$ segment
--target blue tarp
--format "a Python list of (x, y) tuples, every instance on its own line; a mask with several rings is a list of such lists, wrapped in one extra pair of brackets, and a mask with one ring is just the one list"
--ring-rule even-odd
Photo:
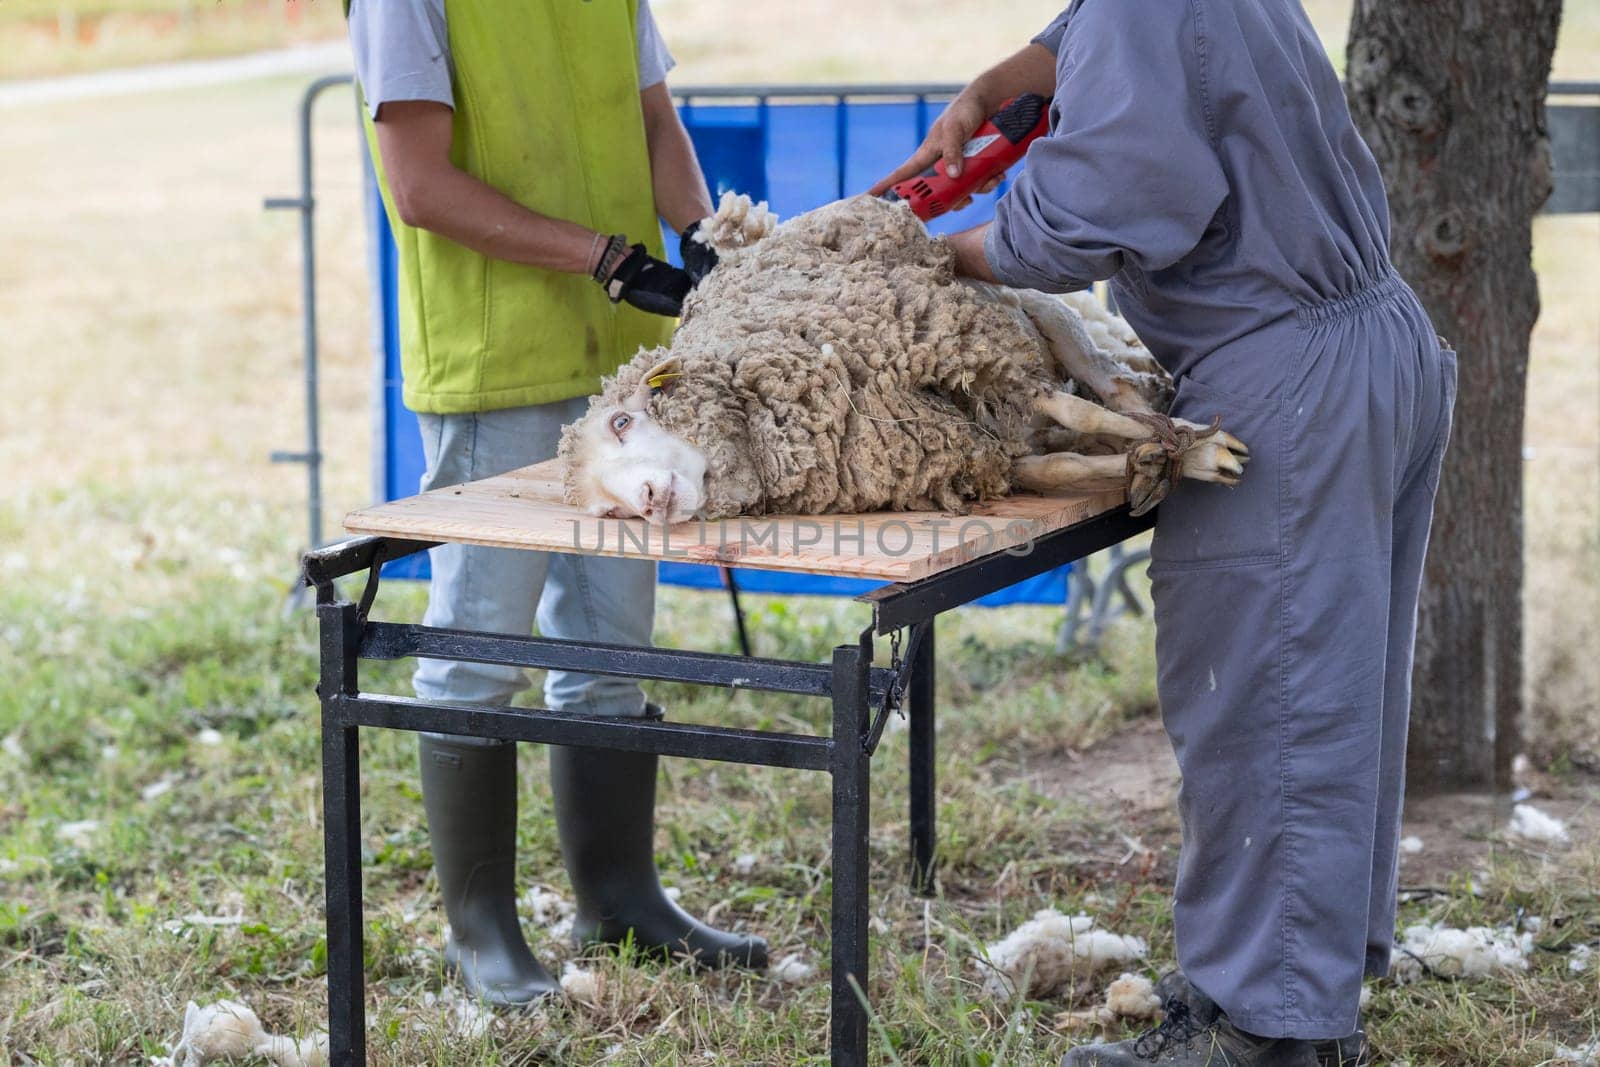
[[(861, 191), (908, 157), (944, 105), (926, 101), (850, 100), (815, 103), (685, 104), (679, 108), (715, 197), (730, 189), (765, 201), (784, 218)], [(390, 500), (415, 493), (425, 467), (416, 419), (401, 403), (395, 248), (385, 215), (374, 196), (370, 222), (376, 257), (384, 357), (382, 409), (382, 498)], [(787, 594), (858, 595), (881, 583), (761, 571), (738, 571), (740, 589)], [(980, 600), (977, 604), (1063, 603), (1070, 567), (1063, 567)], [(716, 567), (664, 562), (659, 570), (662, 582), (705, 588), (722, 586)], [(988, 217), (1001, 188), (958, 215), (937, 219), (929, 228), (939, 234), (971, 226)], [(427, 556), (414, 556), (387, 565), (386, 576), (426, 577)], [(668, 250), (676, 261), (676, 237), (669, 234)]]

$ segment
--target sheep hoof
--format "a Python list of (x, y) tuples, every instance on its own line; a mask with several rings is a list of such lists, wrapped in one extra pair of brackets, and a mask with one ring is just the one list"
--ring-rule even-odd
[(1131, 515), (1141, 516), (1153, 509), (1170, 493), (1174, 479), (1174, 457), (1155, 440), (1136, 444), (1128, 453), (1128, 495)]

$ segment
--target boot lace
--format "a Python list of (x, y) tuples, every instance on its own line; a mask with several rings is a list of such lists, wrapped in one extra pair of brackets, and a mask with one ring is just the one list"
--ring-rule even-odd
[(1190, 1046), (1194, 1039), (1209, 1029), (1195, 1018), (1186, 1003), (1175, 995), (1167, 1000), (1164, 1010), (1164, 1017), (1161, 1023), (1138, 1037), (1134, 1044), (1134, 1052), (1141, 1057), (1152, 1060), (1180, 1044), (1186, 1048)]

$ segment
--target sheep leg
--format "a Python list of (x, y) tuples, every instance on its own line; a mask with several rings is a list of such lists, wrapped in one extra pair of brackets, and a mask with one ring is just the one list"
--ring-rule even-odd
[(1012, 480), (1015, 486), (1039, 492), (1075, 491), (1088, 493), (1120, 490), (1127, 484), (1128, 462), (1125, 455), (1089, 456), (1073, 453), (1051, 453), (1053, 454), (1021, 457), (1013, 463)]
[(1015, 486), (1036, 491), (1093, 493), (1126, 490), (1133, 515), (1142, 515), (1157, 505), (1169, 493), (1172, 486), (1172, 462), (1156, 441), (1138, 445), (1133, 452), (1106, 456), (1089, 456), (1067, 453), (1020, 457), (1013, 463), (1012, 480)]
[(1034, 409), (1068, 429), (1091, 435), (1104, 435), (1131, 440), (1145, 439), (1152, 436), (1151, 429), (1143, 423), (1083, 398), (1061, 391), (1052, 391), (1039, 396), (1034, 403)]
[(1062, 373), (1086, 387), (1105, 402), (1106, 407), (1118, 412), (1149, 412), (1154, 409), (1139, 387), (1139, 375), (1095, 343), (1076, 314), (1059, 299), (1049, 294), (1028, 290), (1018, 290), (1015, 295), (1021, 309), (1042, 336)]
[[(1042, 394), (1034, 403), (1035, 409), (1068, 429), (1085, 434), (1110, 436), (1136, 442), (1154, 442), (1158, 436), (1156, 429), (1147, 422), (1105, 409), (1088, 400), (1059, 391)], [(1181, 453), (1181, 472), (1183, 476), (1230, 485), (1236, 484), (1250, 458), (1247, 446), (1232, 435), (1220, 430), (1214, 434), (1201, 438)], [(1210, 427), (1180, 419), (1171, 419), (1172, 427), (1196, 434), (1205, 433)]]

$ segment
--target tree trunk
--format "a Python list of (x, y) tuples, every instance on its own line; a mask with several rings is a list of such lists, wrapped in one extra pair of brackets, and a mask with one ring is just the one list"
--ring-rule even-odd
[(1459, 390), (1452, 438), (1439, 490), (1420, 612), (1407, 775), (1411, 788), (1422, 791), (1504, 785), (1520, 741), (1522, 650), (1522, 454), (1526, 371), (1531, 331), (1540, 307), (1531, 259), (1532, 219), (1549, 194), (1552, 182), (1544, 102), (1561, 10), (1561, 0), (1357, 0), (1350, 30), (1347, 91), (1354, 118), (1383, 169), (1391, 212), (1393, 261), (1421, 298), (1436, 328), (1459, 353)]

